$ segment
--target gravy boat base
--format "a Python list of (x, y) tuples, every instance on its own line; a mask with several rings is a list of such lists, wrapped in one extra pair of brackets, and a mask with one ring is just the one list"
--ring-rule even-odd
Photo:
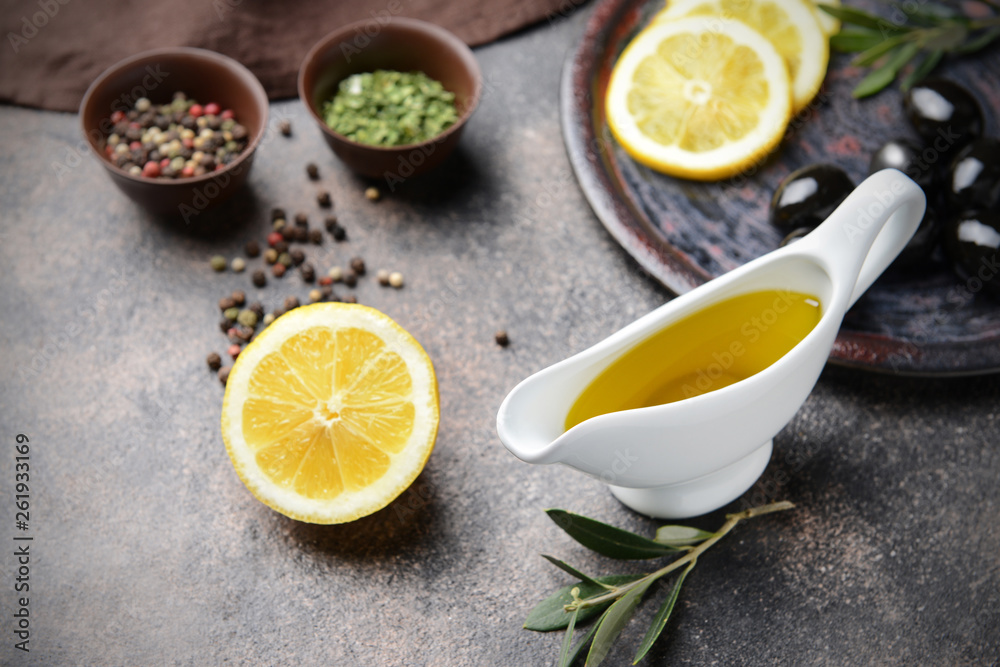
[[(666, 303), (589, 348), (532, 375), (517, 385), (503, 401), (497, 415), (497, 435), (510, 452), (525, 462), (539, 464), (562, 463), (607, 483), (617, 498), (638, 512), (662, 518), (684, 518), (710, 512), (732, 501), (752, 486), (769, 462), (774, 436), (788, 423), (811, 392), (827, 360), (844, 315), (906, 245), (922, 219), (926, 200), (920, 187), (899, 171), (887, 169), (870, 176), (813, 232), (787, 247), (779, 248)], [(821, 305), (820, 319), (806, 336), (770, 366), (738, 382), (672, 403), (600, 414), (565, 430), (566, 417), (580, 393), (612, 363), (644, 340), (707, 307), (739, 295), (762, 290), (783, 290), (813, 295)]]

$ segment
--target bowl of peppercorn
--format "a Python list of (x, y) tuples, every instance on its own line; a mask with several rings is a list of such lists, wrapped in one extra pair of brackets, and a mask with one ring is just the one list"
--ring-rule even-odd
[(364, 176), (385, 179), (389, 187), (436, 167), (455, 149), (464, 126), (479, 104), (482, 91), (482, 74), (475, 57), (467, 45), (445, 29), (425, 21), (398, 17), (383, 21), (362, 21), (344, 26), (324, 37), (308, 52), (299, 70), (298, 93), (334, 153), (352, 170)]
[(81, 102), (80, 119), (85, 138), (116, 186), (142, 206), (155, 213), (182, 219), (189, 225), (198, 214), (225, 201), (244, 184), (251, 169), (254, 153), (267, 128), (268, 100), (262, 85), (246, 67), (224, 55), (198, 48), (178, 47), (146, 51), (123, 60), (103, 72), (90, 86)]

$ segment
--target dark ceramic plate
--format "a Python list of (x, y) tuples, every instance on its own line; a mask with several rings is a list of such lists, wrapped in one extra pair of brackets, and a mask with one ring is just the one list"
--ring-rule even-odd
[[(662, 5), (664, 0), (604, 0), (596, 5), (578, 47), (566, 63), (562, 79), (561, 112), (566, 148), (581, 186), (596, 214), (615, 239), (648, 271), (674, 293), (680, 294), (778, 247), (782, 235), (768, 223), (768, 200), (783, 177), (797, 168), (820, 161), (838, 164), (858, 184), (867, 175), (870, 156), (884, 141), (901, 136), (917, 140), (901, 111), (901, 95), (895, 85), (872, 98), (856, 101), (849, 94), (863, 73), (848, 64), (849, 57), (833, 53), (825, 85), (811, 106), (794, 120), (780, 149), (755, 172), (714, 184), (671, 179), (635, 162), (613, 140), (606, 126), (603, 99), (610, 71), (621, 51)], [(892, 373), (918, 375), (961, 375), (1000, 372), (1000, 302), (982, 291), (980, 284), (962, 282), (951, 272), (940, 251), (923, 265), (907, 272), (891, 267), (847, 314), (829, 359), (836, 364)], [(987, 116), (986, 132), (995, 136), (1000, 115), (1000, 49), (994, 46), (974, 60), (960, 61), (935, 72), (966, 85), (978, 99)]]

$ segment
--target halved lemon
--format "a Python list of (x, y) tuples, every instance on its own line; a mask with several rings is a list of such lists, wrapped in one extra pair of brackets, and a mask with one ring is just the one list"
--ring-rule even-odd
[(701, 180), (721, 179), (741, 172), (763, 157), (781, 140), (790, 117), (790, 81), (784, 61), (768, 40), (742, 22), (714, 17), (693, 17), (657, 23), (644, 30), (628, 45), (612, 71), (606, 95), (607, 122), (614, 136), (630, 155), (639, 162), (670, 175)]
[(665, 9), (654, 18), (655, 22), (660, 23), (691, 15), (706, 15), (742, 21), (760, 33), (770, 41), (786, 61), (792, 83), (793, 112), (800, 111), (811, 101), (818, 91), (826, 74), (829, 57), (829, 47), (827, 35), (822, 31), (812, 5), (803, 0), (669, 0)]
[(228, 378), (223, 404), (221, 424), (224, 442), (238, 476), (257, 499), (286, 516), (302, 521), (321, 524), (344, 523), (382, 509), (410, 485), (423, 468), (433, 448), (439, 420), (437, 385), (432, 362), (417, 341), (389, 317), (367, 306), (339, 303), (323, 303), (296, 308), (276, 320), (241, 352)]

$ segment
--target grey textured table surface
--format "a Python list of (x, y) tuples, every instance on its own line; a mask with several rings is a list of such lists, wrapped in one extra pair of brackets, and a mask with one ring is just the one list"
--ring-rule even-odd
[[(297, 101), (276, 103), (271, 115), (291, 119), (295, 135), (266, 142), (239, 199), (193, 225), (218, 227), (212, 235), (195, 235), (156, 223), (121, 195), (90, 156), (81, 155), (75, 116), (0, 108), (0, 419), (4, 447), (0, 448), (0, 663), (13, 665), (552, 665), (561, 637), (520, 629), (533, 604), (568, 578), (537, 556), (549, 552), (597, 574), (621, 567), (576, 545), (545, 517), (543, 508), (561, 507), (646, 532), (657, 524), (622, 507), (601, 484), (563, 467), (531, 467), (511, 457), (494, 436), (495, 413), (502, 397), (520, 378), (602, 338), (668, 298), (607, 235), (580, 195), (563, 149), (557, 112), (560, 65), (584, 25), (587, 9), (477, 50), (490, 89), (463, 137), (461, 151), (433, 176), (409, 182), (375, 205), (362, 198), (363, 186), (328, 152)], [(742, 526), (700, 560), (661, 643), (646, 661), (649, 665), (995, 665), (1000, 653), (1000, 463), (997, 377), (945, 380), (898, 379), (828, 368), (805, 405), (779, 436), (766, 475), (744, 500), (789, 498), (798, 508)], [(371, 267), (399, 268), (409, 281), (403, 291), (380, 289), (370, 277), (355, 290), (358, 298), (398, 319), (427, 348), (438, 372), (443, 417), (436, 449), (417, 484), (386, 509), (352, 524), (322, 528), (286, 519), (254, 500), (233, 473), (217, 428), (223, 389), (203, 361), (208, 351), (225, 351), (215, 301), (238, 286), (273, 307), (288, 293), (304, 297), (307, 289), (296, 276), (255, 292), (247, 274), (212, 274), (207, 261), (212, 254), (236, 255), (246, 240), (264, 235), (271, 205), (318, 214), (303, 166), (318, 163), (350, 240), (309, 251), (322, 268), (361, 254)], [(18, 432), (30, 436), (30, 531), (15, 530), (14, 445)], [(31, 535), (30, 594), (15, 593), (15, 536)], [(31, 653), (14, 650), (16, 597), (29, 597)], [(607, 664), (627, 665), (646, 627), (636, 620)], [(513, 344), (502, 350), (492, 341), (495, 329), (507, 328)], [(724, 511), (691, 522), (714, 529)]]

